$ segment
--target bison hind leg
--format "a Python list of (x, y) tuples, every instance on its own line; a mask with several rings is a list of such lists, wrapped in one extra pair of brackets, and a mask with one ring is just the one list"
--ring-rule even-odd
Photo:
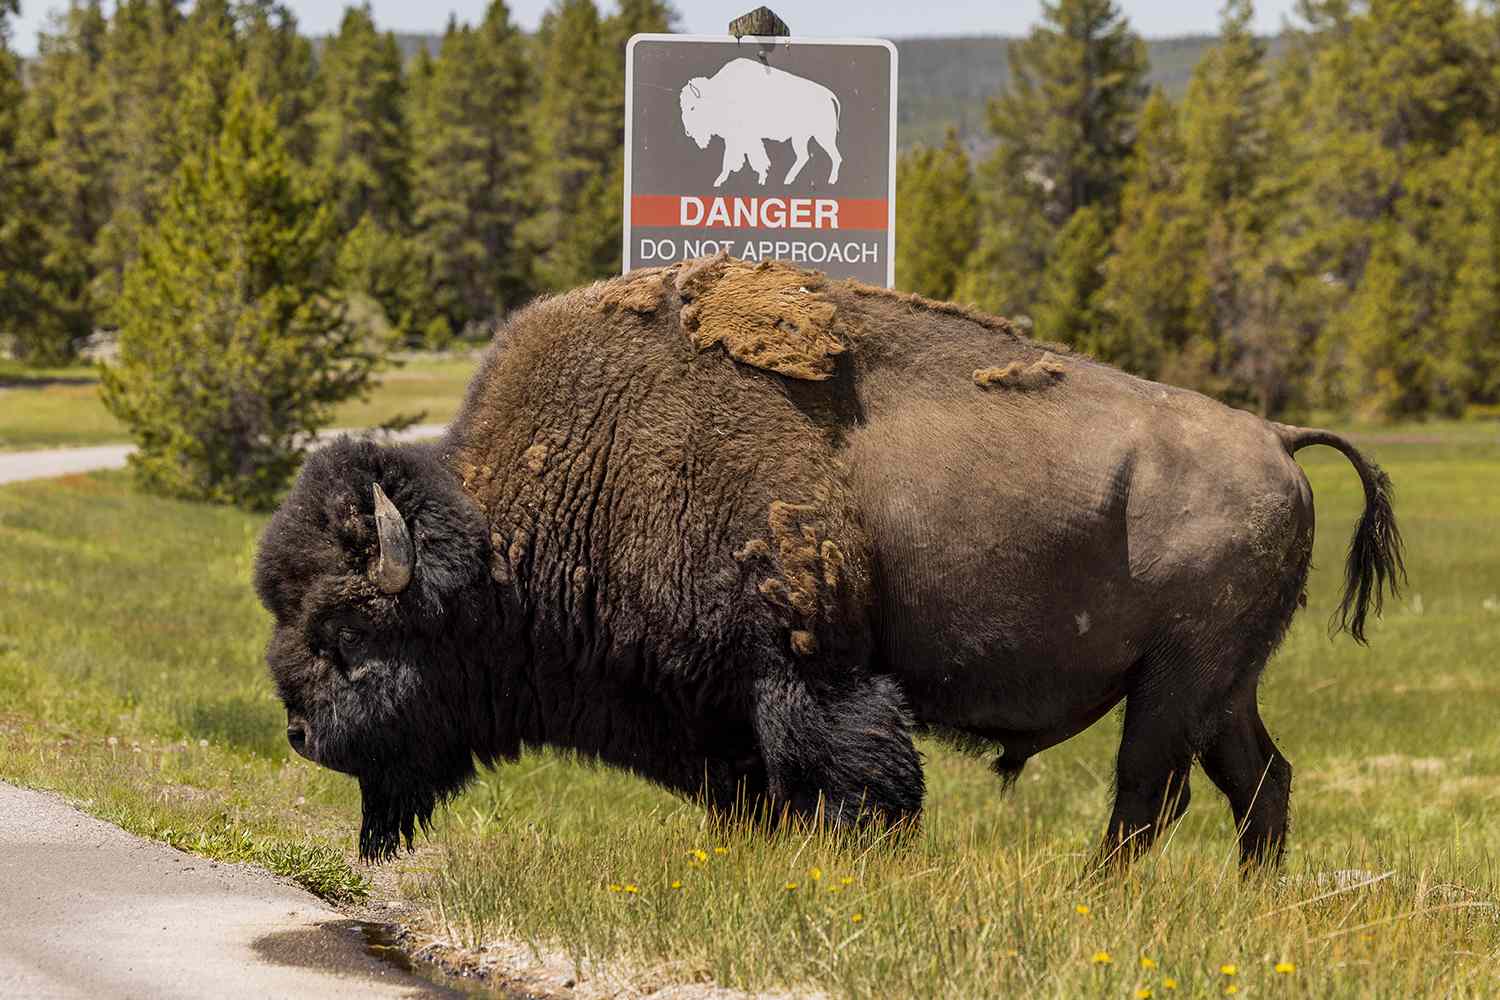
[(921, 760), (910, 736), (910, 723), (896, 684), (887, 677), (862, 677), (840, 687), (811, 685), (799, 676), (784, 674), (759, 680), (756, 692), (756, 730), (766, 767), (770, 805), (804, 818), (822, 817), (841, 827), (872, 821), (888, 826), (916, 817), (920, 812), (925, 789)]
[(1200, 756), (1205, 772), (1230, 801), (1239, 840), (1242, 866), (1246, 872), (1263, 865), (1276, 866), (1282, 858), (1287, 833), (1292, 771), (1291, 766), (1275, 745), (1260, 717), (1252, 684), (1248, 694), (1237, 699), (1231, 716)]
[(791, 184), (799, 174), (810, 158), (809, 147), (810, 136), (792, 137), (791, 143), (795, 154), (795, 159), (784, 179), (784, 184)]
[(836, 122), (833, 127), (825, 129), (814, 136), (819, 145), (827, 154), (831, 161), (831, 169), (828, 184), (837, 184), (842, 163), (842, 157), (837, 145), (837, 127)]
[(1190, 795), (1189, 780), (1195, 749), (1194, 736), (1202, 707), (1171, 696), (1171, 686), (1158, 683), (1161, 673), (1173, 660), (1168, 656), (1164, 662), (1144, 662), (1126, 698), (1125, 717), (1117, 760), (1114, 804), (1094, 866), (1098, 871), (1119, 870), (1150, 849), (1155, 840), (1187, 811)]

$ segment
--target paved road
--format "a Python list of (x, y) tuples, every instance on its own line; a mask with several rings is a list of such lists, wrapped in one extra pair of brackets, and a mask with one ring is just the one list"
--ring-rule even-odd
[(58, 798), (0, 783), (0, 998), (172, 998), (447, 997), (455, 995), (367, 952), (363, 928), (311, 895), (250, 866), (217, 864), (135, 836), (76, 810)]
[[(105, 469), (123, 468), (134, 446), (126, 444), (11, 452), (0, 452), (0, 484), (25, 480), (47, 478)], [(440, 436), (444, 429), (443, 425), (425, 424), (412, 427), (393, 435), (392, 439), (406, 441)], [(327, 439), (346, 433), (361, 433), (357, 431), (336, 431), (326, 431), (319, 437)]]

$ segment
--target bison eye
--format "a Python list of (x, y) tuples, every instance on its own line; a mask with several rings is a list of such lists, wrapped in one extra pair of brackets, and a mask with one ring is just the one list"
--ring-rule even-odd
[(348, 627), (343, 627), (338, 630), (337, 637), (340, 658), (346, 666), (352, 665), (362, 658), (366, 637), (361, 631)]

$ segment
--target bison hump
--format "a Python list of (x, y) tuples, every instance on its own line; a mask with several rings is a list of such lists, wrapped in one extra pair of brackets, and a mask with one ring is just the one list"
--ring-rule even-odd
[(720, 255), (686, 263), (677, 273), (675, 285), (682, 301), (681, 323), (699, 352), (720, 344), (734, 360), (792, 378), (808, 380), (826, 380), (834, 374), (836, 357), (847, 349), (835, 305), (823, 295), (824, 277), (775, 261), (747, 262)]

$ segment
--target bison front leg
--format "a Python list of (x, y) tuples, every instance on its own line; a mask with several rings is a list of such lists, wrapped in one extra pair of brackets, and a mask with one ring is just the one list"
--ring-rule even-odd
[(713, 183), (714, 188), (720, 187), (732, 173), (738, 170), (744, 164), (746, 157), (746, 152), (740, 145), (726, 139), (724, 153), (721, 166), (721, 171)]
[(770, 159), (765, 147), (764, 141), (760, 139), (754, 139), (748, 145), (746, 152), (746, 157), (752, 169), (756, 174), (761, 185), (766, 185), (770, 164)]
[(811, 686), (795, 672), (779, 670), (756, 683), (755, 727), (766, 770), (769, 806), (809, 818), (821, 814), (836, 825), (853, 825), (869, 819), (887, 825), (919, 815), (924, 793), (924, 780), (919, 756), (911, 740), (899, 692), (888, 678), (865, 677), (841, 689)]

